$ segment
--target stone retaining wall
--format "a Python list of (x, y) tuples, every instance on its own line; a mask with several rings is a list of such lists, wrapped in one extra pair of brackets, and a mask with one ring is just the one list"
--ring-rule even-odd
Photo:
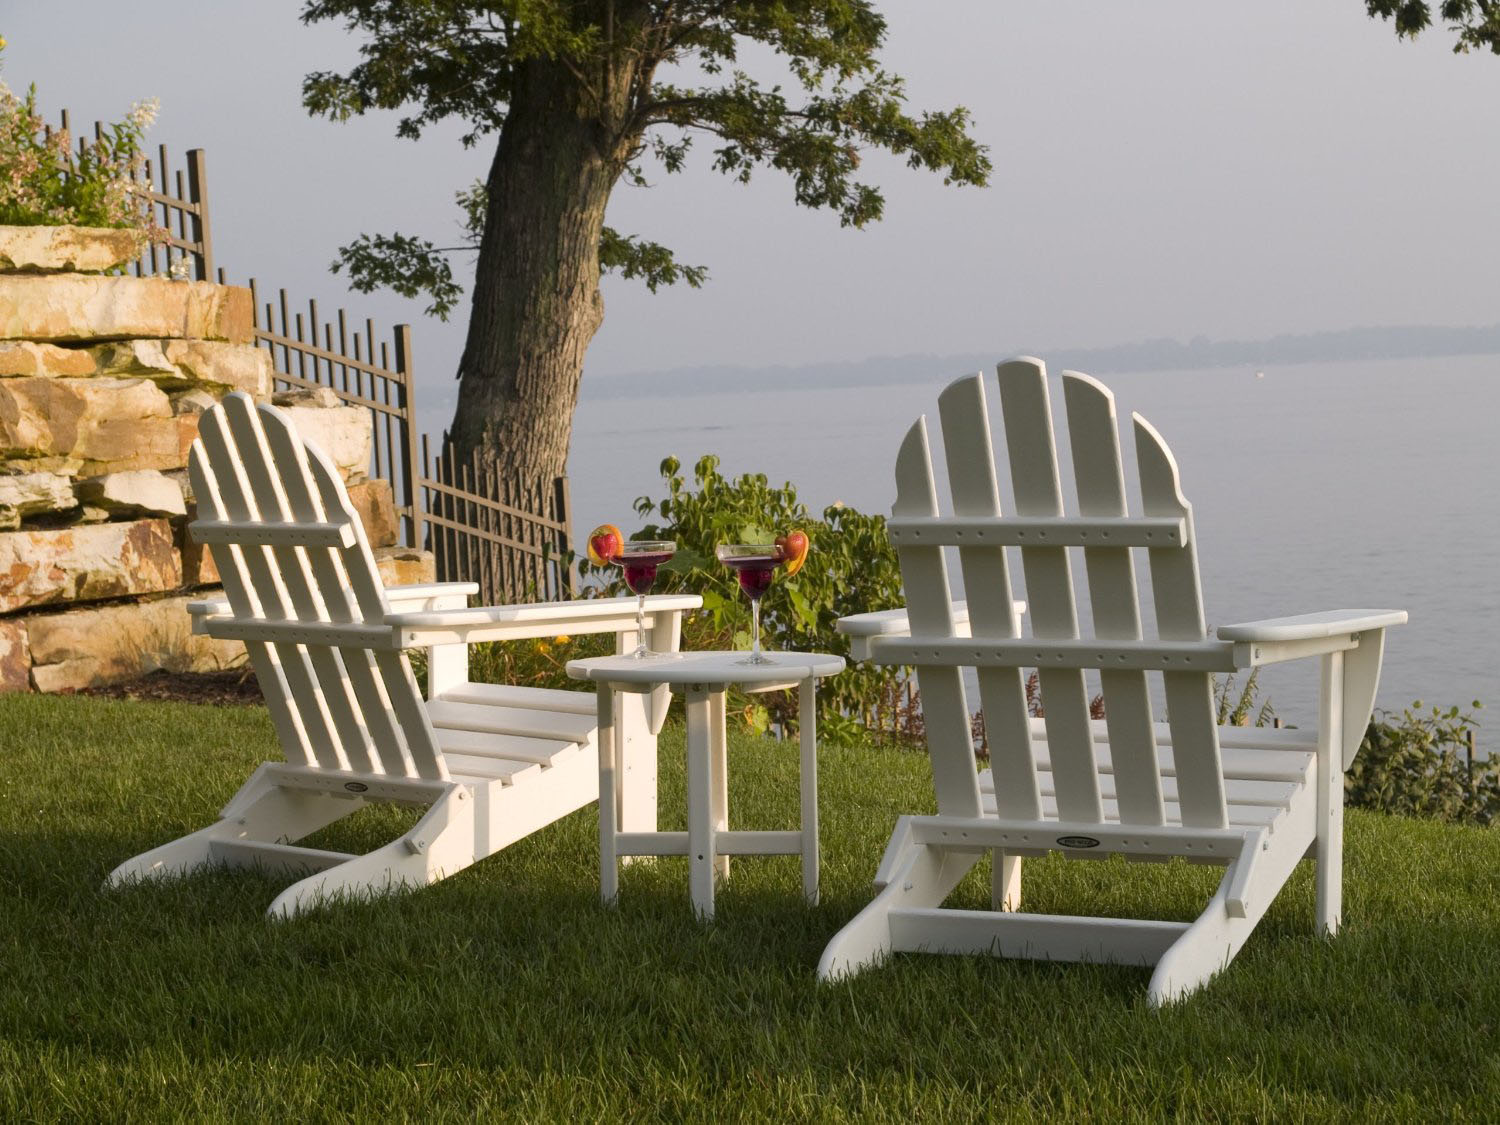
[(186, 602), (212, 593), (218, 576), (208, 552), (191, 541), (185, 526), (196, 514), (185, 466), (200, 414), (233, 389), (285, 408), (303, 435), (320, 446), (339, 466), (389, 585), (432, 580), (432, 556), (395, 546), (398, 531), (389, 481), (366, 479), (372, 439), (370, 412), (343, 404), (330, 390), (273, 393), (271, 355), (254, 344), (249, 290), (206, 283), (79, 272), (75, 264), (103, 272), (134, 256), (134, 239), (75, 228), (0, 228), (0, 691), (54, 691), (124, 679), (158, 668), (184, 671), (217, 669), (244, 661), (242, 646), (190, 635)]

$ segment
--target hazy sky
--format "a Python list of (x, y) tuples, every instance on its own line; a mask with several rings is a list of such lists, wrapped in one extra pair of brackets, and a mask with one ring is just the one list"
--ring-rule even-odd
[[(588, 358), (593, 376), (694, 365), (803, 363), (884, 355), (1100, 345), (1157, 336), (1249, 337), (1367, 325), (1500, 321), (1500, 256), (1492, 214), (1500, 168), (1500, 58), (1452, 56), (1445, 31), (1408, 45), (1365, 16), (1361, 0), (1201, 0), (1026, 2), (883, 2), (890, 25), (886, 64), (906, 76), (913, 107), (969, 106), (996, 167), (989, 189), (956, 189), (888, 160), (868, 160), (887, 190), (886, 220), (862, 233), (840, 228), (834, 215), (794, 208), (786, 180), (769, 173), (742, 189), (699, 165), (648, 190), (620, 189), (608, 217), (614, 226), (665, 242), (712, 273), (707, 288), (651, 295), (635, 283), (606, 282), (606, 320)], [(412, 302), (350, 294), (326, 268), (337, 246), (363, 231), (397, 230), (450, 240), (456, 225), (451, 193), (484, 172), (490, 152), (461, 150), (456, 127), (434, 130), (419, 144), (395, 139), (390, 115), (339, 125), (308, 118), (299, 105), (302, 74), (351, 62), (354, 41), (336, 26), (302, 27), (298, 0), (154, 0), (144, 3), (0, 0), (7, 83), (37, 83), (49, 112), (67, 104), (80, 120), (120, 117), (135, 98), (159, 96), (163, 108), (151, 142), (207, 149), (216, 256), (236, 281), (250, 276), (387, 323), (413, 321), (419, 369), (446, 400), (464, 327), (425, 320)]]

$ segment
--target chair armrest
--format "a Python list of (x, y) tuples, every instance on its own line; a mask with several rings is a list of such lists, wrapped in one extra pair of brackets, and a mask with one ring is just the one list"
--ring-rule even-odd
[(185, 608), (191, 617), (190, 632), (195, 635), (208, 635), (208, 620), (213, 617), (228, 616), (231, 612), (231, 607), (227, 599), (206, 599), (189, 602)]
[(1245, 669), (1340, 651), (1347, 652), (1359, 647), (1363, 633), (1381, 637), (1386, 626), (1406, 623), (1406, 611), (1356, 609), (1327, 611), (1223, 626), (1217, 630), (1217, 637), (1234, 645), (1234, 664)]
[(1350, 609), (1328, 611), (1221, 626), (1217, 631), (1219, 639), (1235, 642), (1278, 642), (1312, 640), (1404, 624), (1408, 621), (1407, 612), (1399, 610)]
[[(386, 619), (402, 648), (551, 636), (561, 633), (590, 633), (634, 630), (637, 598), (622, 597), (486, 607), (459, 610), (392, 613)], [(697, 595), (653, 595), (646, 598), (647, 619), (662, 613), (677, 613), (700, 608), (703, 600)]]
[[(851, 637), (851, 658), (855, 660), (868, 660), (870, 655), (870, 638), (882, 636), (910, 636), (910, 625), (906, 608), (897, 608), (889, 610), (868, 612), (840, 618), (836, 623), (836, 631)], [(966, 602), (954, 602), (952, 606), (953, 621), (959, 636), (968, 636), (969, 613)], [(1017, 616), (1025, 614), (1027, 603), (1022, 600), (1016, 600), (1013, 604)]]
[(387, 601), (392, 612), (409, 612), (465, 608), (468, 597), (479, 593), (479, 584), (472, 582), (435, 582), (390, 587), (386, 589)]

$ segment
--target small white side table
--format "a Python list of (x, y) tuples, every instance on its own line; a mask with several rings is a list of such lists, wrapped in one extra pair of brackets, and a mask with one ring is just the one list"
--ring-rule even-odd
[[(845, 669), (842, 657), (819, 653), (768, 652), (773, 664), (744, 665), (745, 652), (706, 651), (639, 660), (619, 655), (571, 661), (565, 666), (569, 677), (597, 682), (602, 900), (611, 904), (617, 897), (619, 859), (630, 856), (688, 855), (690, 862), (690, 893), (695, 910), (706, 919), (713, 917), (715, 878), (728, 878), (731, 855), (801, 854), (804, 892), (811, 904), (818, 899), (818, 824), (816, 744), (816, 680)], [(752, 693), (799, 687), (801, 829), (797, 831), (729, 830), (728, 825), (725, 690), (732, 683)], [(614, 713), (614, 692), (650, 692), (662, 684), (683, 692), (686, 706), (688, 832), (620, 831), (622, 788)]]

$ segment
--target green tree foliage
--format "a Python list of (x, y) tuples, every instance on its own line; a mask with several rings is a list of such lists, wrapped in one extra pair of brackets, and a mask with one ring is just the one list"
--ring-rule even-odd
[[(909, 111), (904, 81), (879, 63), (887, 23), (867, 0), (304, 0), (304, 22), (338, 21), (361, 36), (360, 60), (347, 70), (314, 72), (304, 79), (303, 98), (308, 111), (340, 121), (374, 110), (396, 111), (398, 136), (416, 138), (436, 122), (461, 121), (464, 145), (492, 144), (494, 155), (481, 195), (469, 193), (462, 246), (479, 251), (452, 440), (461, 459), (476, 450), (510, 471), (562, 472), (585, 349), (602, 319), (599, 271), (614, 270), (650, 285), (704, 282), (705, 267), (680, 263), (667, 245), (603, 226), (604, 210), (617, 184), (645, 185), (648, 171), (685, 171), (694, 144), (705, 143), (708, 166), (743, 184), (766, 168), (787, 175), (795, 204), (834, 211), (845, 226), (862, 227), (882, 217), (880, 188), (860, 174), (864, 153), (879, 149), (941, 175), (946, 183), (983, 185), (992, 170), (985, 148), (970, 138), (968, 110)], [(436, 316), (454, 309), (458, 285), (443, 255), (454, 249), (411, 234), (364, 237), (344, 248), (334, 268), (348, 272), (357, 289), (391, 285), (408, 294), (427, 293)]]
[[(862, 226), (881, 217), (884, 199), (876, 186), (856, 180), (862, 148), (881, 148), (906, 157), (909, 166), (941, 171), (947, 183), (984, 184), (992, 167), (983, 148), (966, 135), (970, 116), (963, 107), (913, 116), (906, 111), (904, 83), (877, 64), (886, 22), (865, 0), (719, 3), (511, 0), (495, 3), (377, 0), (307, 0), (303, 22), (338, 20), (369, 35), (360, 62), (346, 73), (320, 72), (307, 76), (303, 93), (308, 110), (341, 121), (373, 109), (408, 110), (397, 125), (398, 136), (415, 139), (431, 124), (454, 117), (467, 123), (466, 147), (502, 129), (526, 70), (539, 64), (573, 74), (609, 148), (625, 153), (625, 180), (644, 186), (647, 161), (668, 173), (681, 172), (695, 138), (712, 137), (714, 169), (747, 183), (757, 167), (772, 167), (791, 176), (797, 204), (836, 209), (844, 225)], [(404, 295), (430, 294), (429, 313), (445, 318), (455, 304), (456, 284), (444, 255), (456, 249), (478, 249), (485, 210), (460, 193), (467, 239), (462, 247), (440, 248), (430, 241), (401, 235), (365, 236), (341, 251), (334, 270), (347, 269), (356, 290), (391, 287)], [(644, 280), (652, 290), (681, 280), (697, 288), (706, 279), (705, 267), (680, 265), (666, 246), (606, 228), (599, 246), (601, 267)], [(779, 85), (765, 86), (735, 64), (745, 45), (765, 43), (785, 62), (806, 97), (794, 105)], [(628, 74), (632, 87), (623, 112), (608, 112), (607, 88)], [(694, 86), (655, 80), (660, 69), (684, 76), (696, 68), (709, 82)]]
[(1393, 22), (1398, 35), (1404, 38), (1414, 38), (1432, 25), (1434, 8), (1439, 16), (1457, 36), (1453, 49), (1455, 53), (1467, 53), (1477, 48), (1500, 54), (1500, 3), (1495, 0), (1441, 0), (1437, 4), (1425, 0), (1365, 0), (1369, 16)]

